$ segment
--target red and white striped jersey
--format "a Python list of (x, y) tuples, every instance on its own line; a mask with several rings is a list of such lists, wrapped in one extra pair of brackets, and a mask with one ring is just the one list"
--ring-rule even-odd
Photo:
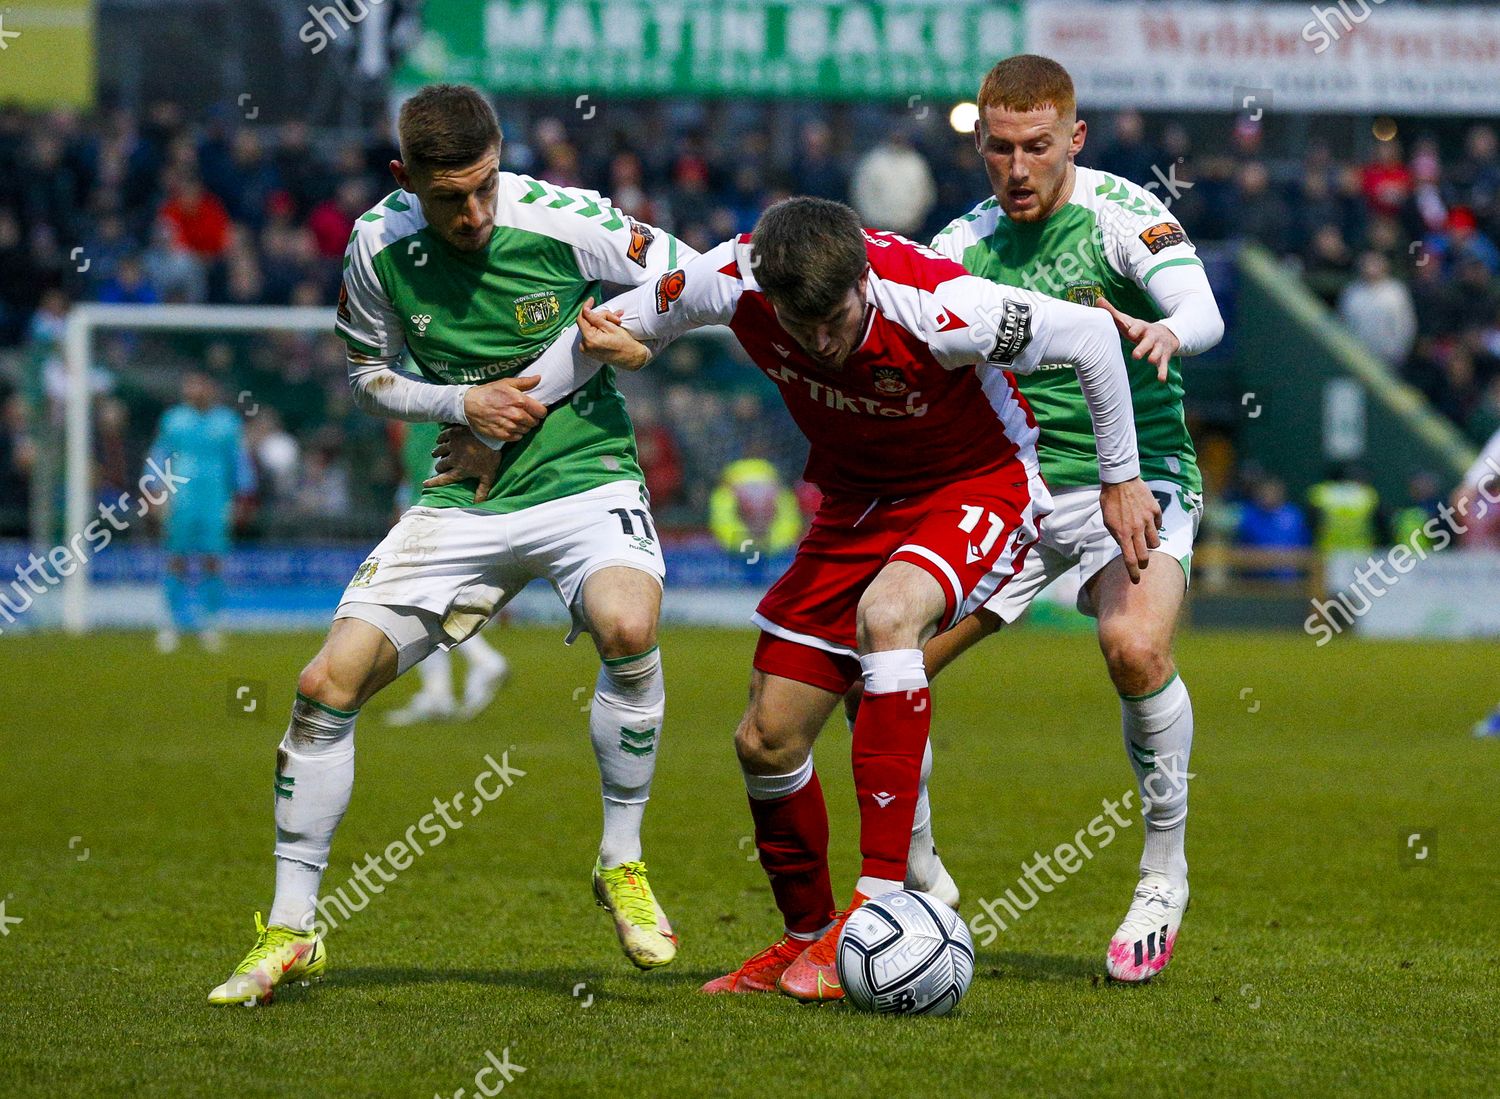
[(880, 496), (908, 496), (1014, 465), (1018, 484), (1035, 477), (1037, 426), (1011, 372), (1030, 372), (1045, 363), (1107, 363), (1110, 347), (1118, 375), (1112, 402), (1108, 480), (1134, 477), (1135, 447), (1126, 376), (1112, 322), (1101, 312), (970, 275), (962, 266), (894, 233), (865, 232), (869, 266), (863, 339), (839, 369), (817, 365), (782, 327), (755, 278), (748, 234), (724, 243), (655, 282), (607, 304), (623, 314), (623, 327), (645, 342), (664, 341), (706, 324), (728, 324), (755, 364), (776, 383), (791, 414), (811, 444), (805, 477), (825, 492)]

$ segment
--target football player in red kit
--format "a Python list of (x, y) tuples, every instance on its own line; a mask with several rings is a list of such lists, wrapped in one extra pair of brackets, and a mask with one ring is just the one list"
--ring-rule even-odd
[[(802, 1001), (842, 998), (833, 952), (844, 918), (865, 900), (904, 885), (930, 889), (935, 882), (908, 880), (908, 850), (919, 802), (931, 711), (921, 646), (989, 599), (1018, 571), (1051, 504), (1033, 449), (1038, 429), (1012, 375), (1046, 366), (1076, 368), (1092, 417), (1101, 472), (1103, 515), (1135, 577), (1155, 545), (1160, 507), (1138, 476), (1132, 405), (1116, 327), (1107, 313), (970, 276), (961, 266), (895, 234), (864, 230), (848, 206), (820, 199), (794, 197), (769, 208), (754, 230), (607, 304), (613, 316), (585, 310), (578, 335), (562, 338), (538, 363), (543, 389), (567, 392), (555, 366), (569, 354), (581, 381), (588, 352), (634, 337), (651, 349), (697, 327), (726, 323), (758, 367), (776, 382), (791, 414), (812, 445), (805, 476), (825, 497), (788, 570), (764, 597), (753, 618), (762, 631), (753, 661), (750, 700), (734, 739), (748, 791), (760, 858), (787, 926), (778, 942), (704, 987), (704, 992), (782, 991)], [(865, 698), (852, 731), (853, 770), (859, 801), (862, 868), (850, 906), (837, 912), (827, 866), (828, 819), (812, 758), (813, 741), (850, 686), (862, 678)]]

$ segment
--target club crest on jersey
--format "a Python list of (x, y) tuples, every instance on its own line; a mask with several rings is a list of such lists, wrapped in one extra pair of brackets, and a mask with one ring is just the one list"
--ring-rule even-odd
[(1093, 306), (1104, 293), (1102, 286), (1095, 282), (1085, 282), (1067, 283), (1064, 290), (1064, 296), (1068, 301), (1085, 306)]
[(875, 389), (884, 395), (893, 396), (899, 396), (909, 391), (909, 386), (902, 372), (897, 367), (883, 366), (876, 366), (873, 371)]
[(647, 254), (655, 239), (653, 230), (630, 217), (630, 241), (627, 251), (627, 258), (643, 269), (647, 266)]
[(425, 314), (419, 314), (410, 316), (410, 323), (416, 327), (416, 334), (420, 336), (425, 335), (428, 326), (432, 321), (432, 316)]
[(1008, 298), (1003, 305), (997, 328), (997, 340), (987, 359), (990, 364), (1009, 368), (1030, 343), (1032, 336), (1032, 306)]
[(357, 569), (350, 582), (350, 587), (367, 587), (372, 581), (378, 569), (378, 558), (370, 558), (363, 562)]
[(655, 291), (655, 302), (657, 314), (663, 314), (667, 313), (672, 303), (679, 299), (685, 287), (685, 274), (680, 268), (666, 273), (657, 281)]
[(545, 331), (560, 315), (561, 311), (559, 298), (556, 293), (549, 291), (541, 291), (517, 297), (513, 301), (517, 326), (521, 335), (534, 335)]

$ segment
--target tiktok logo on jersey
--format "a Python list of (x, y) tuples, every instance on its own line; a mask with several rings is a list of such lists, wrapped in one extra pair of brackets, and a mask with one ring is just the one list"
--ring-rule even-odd
[[(795, 383), (799, 382), (807, 387), (807, 399), (836, 411), (893, 418), (918, 417), (925, 415), (930, 407), (926, 402), (920, 403), (921, 391), (906, 392), (904, 406), (885, 404), (874, 398), (861, 395), (849, 395), (837, 388), (799, 373), (786, 364), (778, 368), (761, 367), (766, 376), (795, 390)], [(904, 378), (896, 368), (876, 368), (876, 388), (881, 389), (880, 371), (887, 369), (898, 375), (902, 392), (907, 387)]]

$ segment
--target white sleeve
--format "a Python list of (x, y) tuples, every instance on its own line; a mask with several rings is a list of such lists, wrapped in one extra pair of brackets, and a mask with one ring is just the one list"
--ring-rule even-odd
[(398, 358), (366, 356), (351, 349), (346, 354), (350, 384), (356, 404), (366, 413), (407, 422), (467, 423), (463, 397), (472, 386), (436, 383), (418, 375), (397, 368)]
[(1148, 294), (1163, 314), (1161, 322), (1176, 335), (1180, 343), (1178, 354), (1185, 356), (1200, 354), (1214, 347), (1223, 337), (1225, 326), (1203, 266), (1196, 264), (1182, 264), (1160, 269), (1152, 277), (1146, 288)]
[(654, 282), (623, 294), (605, 303), (605, 307), (622, 314), (621, 325), (634, 337), (657, 349), (689, 331), (714, 324), (726, 324), (732, 319), (745, 284), (740, 272), (749, 262), (749, 244), (728, 240), (682, 266), (665, 272)]
[[(1028, 375), (1044, 365), (1074, 366), (1092, 419), (1102, 483), (1129, 481), (1140, 474), (1129, 378), (1114, 323), (1105, 310), (1071, 303), (1036, 292), (965, 274), (939, 284), (932, 293), (935, 305), (923, 336), (937, 359), (950, 370), (972, 363)], [(969, 321), (967, 325), (953, 324), (955, 317)]]
[(1466, 473), (1464, 483), (1466, 487), (1478, 489), (1483, 488), (1487, 490), (1500, 476), (1500, 431), (1497, 431), (1489, 440), (1476, 460)]
[(405, 334), (393, 305), (377, 275), (370, 243), (356, 225), (356, 231), (345, 250), (345, 266), (336, 310), (335, 330), (353, 352), (372, 358), (399, 359), (405, 346)]
[(1132, 480), (1139, 476), (1138, 450), (1128, 372), (1121, 353), (1121, 344), (1113, 320), (1102, 310), (1049, 298), (1037, 318), (1037, 365), (1069, 363), (1075, 367), (1093, 425), (1101, 484), (1117, 483)]
[[(720, 270), (736, 260), (735, 242), (728, 242), (701, 256), (697, 255), (684, 267), (663, 272), (654, 283), (635, 288), (604, 303), (602, 308), (621, 313), (621, 327), (656, 351), (687, 331), (717, 323), (726, 323), (732, 316), (743, 283)], [(576, 325), (561, 334), (522, 374), (541, 378), (528, 395), (550, 407), (566, 398), (592, 378), (602, 364), (584, 355), (580, 348), (581, 334)], [(494, 440), (484, 439), (491, 447), (500, 448)]]
[(662, 229), (643, 223), (616, 210), (608, 221), (581, 218), (588, 232), (573, 246), (581, 273), (587, 278), (622, 287), (636, 287), (655, 280), (665, 272), (687, 264), (698, 255), (696, 251)]

